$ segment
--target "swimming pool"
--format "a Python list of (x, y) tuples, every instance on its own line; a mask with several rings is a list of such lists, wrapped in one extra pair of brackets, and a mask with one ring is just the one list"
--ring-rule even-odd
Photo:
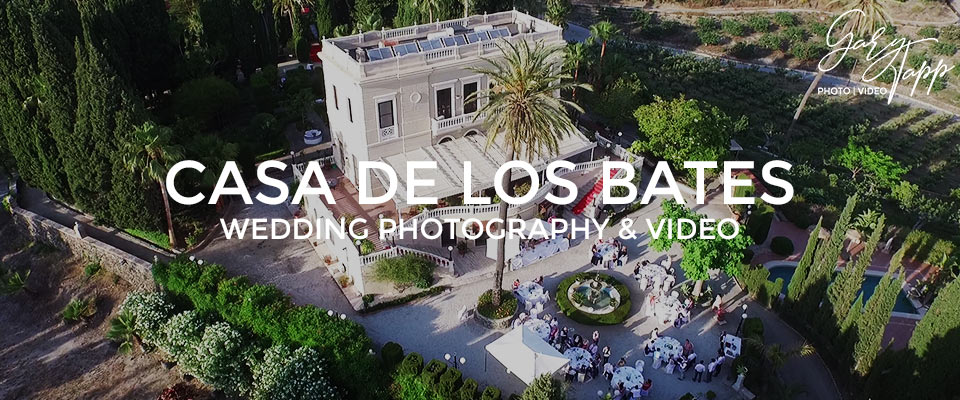
[[(768, 280), (774, 281), (778, 278), (783, 278), (784, 282), (782, 293), (786, 294), (788, 286), (795, 269), (795, 266), (778, 266), (769, 268), (770, 274)], [(907, 297), (905, 293), (901, 291), (897, 298), (893, 311), (898, 312), (912, 314), (918, 314), (917, 310)], [(881, 278), (880, 276), (865, 275), (861, 291), (864, 295), (864, 302), (872, 296)]]

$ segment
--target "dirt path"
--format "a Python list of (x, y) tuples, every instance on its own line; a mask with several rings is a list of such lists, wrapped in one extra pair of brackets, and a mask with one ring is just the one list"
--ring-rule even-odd
[[(0, 399), (154, 399), (166, 387), (179, 382), (180, 378), (175, 370), (166, 370), (151, 356), (138, 351), (129, 355), (118, 355), (114, 344), (105, 338), (110, 319), (131, 288), (103, 270), (89, 279), (83, 273), (84, 261), (39, 245), (29, 246), (8, 223), (0, 222), (0, 258), (6, 270), (32, 270), (27, 284), (36, 294), (22, 293), (0, 298)], [(66, 324), (59, 314), (73, 297), (96, 298), (97, 313), (85, 323)]]

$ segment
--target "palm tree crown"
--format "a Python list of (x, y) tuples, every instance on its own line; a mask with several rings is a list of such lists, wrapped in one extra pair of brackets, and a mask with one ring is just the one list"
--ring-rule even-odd
[(600, 21), (590, 26), (590, 35), (587, 39), (587, 44), (592, 44), (595, 42), (601, 42), (601, 59), (603, 58), (608, 41), (615, 39), (619, 35), (620, 31), (614, 24), (609, 21)]
[(827, 4), (827, 8), (835, 8), (844, 11), (856, 9), (862, 10), (864, 13), (854, 13), (848, 14), (852, 17), (845, 23), (845, 30), (860, 36), (864, 35), (880, 27), (888, 25), (892, 20), (886, 9), (886, 5), (884, 0), (832, 0)]
[(158, 126), (149, 121), (136, 128), (130, 139), (125, 145), (124, 162), (131, 171), (140, 171), (143, 177), (155, 181), (160, 181), (165, 179), (167, 172), (172, 165), (182, 159), (183, 151), (181, 147), (172, 143), (172, 131), (169, 127)]
[(487, 100), (478, 113), (486, 116), (484, 124), (488, 133), (487, 146), (491, 144), (502, 134), (508, 146), (530, 160), (539, 155), (557, 153), (560, 139), (577, 129), (567, 114), (568, 109), (583, 111), (576, 103), (561, 98), (556, 94), (560, 91), (569, 90), (578, 87), (590, 90), (588, 85), (572, 82), (569, 75), (556, 73), (561, 70), (561, 49), (557, 47), (547, 47), (540, 42), (531, 46), (526, 40), (515, 43), (502, 41), (497, 43), (504, 56), (504, 61), (487, 60), (489, 67), (472, 69), (487, 76), (496, 84), (485, 96)]

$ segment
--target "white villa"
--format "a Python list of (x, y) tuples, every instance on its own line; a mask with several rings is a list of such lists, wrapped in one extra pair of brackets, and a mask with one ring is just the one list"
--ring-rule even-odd
[[(321, 53), (326, 89), (326, 103), (334, 154), (327, 162), (336, 165), (338, 179), (333, 188), (337, 204), (327, 204), (318, 196), (305, 198), (304, 209), (309, 219), (349, 216), (365, 218), (371, 231), (376, 232), (376, 220), (382, 217), (409, 220), (426, 216), (490, 218), (495, 216), (498, 205), (464, 207), (442, 202), (439, 208), (418, 211), (407, 204), (405, 183), (402, 176), (408, 161), (435, 161), (439, 167), (433, 174), (425, 170), (420, 178), (433, 179), (436, 186), (416, 192), (418, 196), (434, 196), (441, 199), (462, 193), (463, 161), (472, 160), (473, 186), (476, 190), (493, 187), (494, 171), (508, 159), (497, 142), (488, 147), (478, 103), (471, 95), (494, 87), (488, 78), (473, 71), (502, 55), (496, 41), (527, 41), (559, 46), (564, 44), (561, 28), (521, 12), (509, 11), (389, 30), (377, 31), (324, 40)], [(363, 267), (377, 260), (413, 251), (430, 258), (451, 276), (470, 272), (455, 265), (452, 247), (458, 244), (456, 238), (431, 241), (392, 240), (388, 243), (375, 242), (378, 251), (361, 257), (356, 244), (343, 240), (329, 244), (360, 295), (370, 291), (363, 281)], [(393, 203), (375, 207), (356, 204), (359, 161), (383, 161), (400, 174), (399, 185)], [(568, 159), (578, 166), (568, 174), (581, 174), (582, 179), (567, 177), (580, 185), (594, 185), (602, 159), (593, 160), (596, 143), (580, 132), (571, 132), (561, 143), (556, 157), (532, 160), (532, 164), (541, 172), (551, 160)], [(555, 187), (543, 185), (530, 206), (512, 207), (510, 215), (533, 218), (546, 194)], [(492, 264), (481, 249), (456, 262), (471, 266)], [(385, 181), (376, 173), (367, 179), (374, 195), (383, 194)], [(484, 247), (485, 241), (478, 241), (469, 247)], [(521, 179), (526, 176), (516, 171), (513, 179)], [(300, 179), (303, 166), (298, 166), (296, 174)], [(542, 175), (535, 178), (544, 183)]]

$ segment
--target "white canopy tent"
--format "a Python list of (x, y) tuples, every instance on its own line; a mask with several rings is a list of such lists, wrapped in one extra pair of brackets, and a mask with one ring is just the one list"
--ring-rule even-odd
[(486, 350), (512, 373), (522, 380), (525, 384), (529, 385), (538, 377), (545, 374), (552, 375), (568, 364), (569, 360), (530, 329), (519, 326), (495, 341), (486, 346)]

